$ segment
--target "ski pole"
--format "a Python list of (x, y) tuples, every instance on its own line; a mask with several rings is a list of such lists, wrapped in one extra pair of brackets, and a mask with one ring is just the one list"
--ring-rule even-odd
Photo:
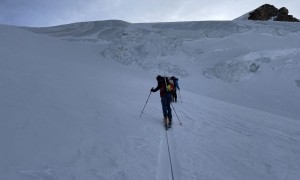
[(145, 104), (140, 116), (140, 119), (142, 115), (148, 101), (152, 92), (151, 90), (150, 93)]
[(179, 118), (176, 112), (174, 107), (173, 106), (171, 102), (171, 105), (175, 113), (180, 124), (182, 127), (182, 123)]

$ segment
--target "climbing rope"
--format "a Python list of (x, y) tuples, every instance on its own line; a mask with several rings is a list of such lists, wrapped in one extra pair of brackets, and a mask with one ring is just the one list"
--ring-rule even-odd
[(169, 157), (171, 172), (172, 176), (172, 180), (174, 180), (174, 175), (173, 170), (171, 157), (170, 152), (169, 143), (168, 138), (167, 131), (165, 131), (166, 135), (168, 150)]

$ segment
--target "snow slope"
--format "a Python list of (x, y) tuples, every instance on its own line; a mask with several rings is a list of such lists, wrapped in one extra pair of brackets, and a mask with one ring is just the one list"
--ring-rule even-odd
[[(172, 178), (167, 143), (169, 144), (174, 179), (238, 179), (252, 180), (257, 179), (300, 179), (300, 111), (300, 70), (300, 25), (296, 23), (232, 21), (224, 22), (196, 22), (133, 24), (121, 21), (103, 21), (101, 22), (86, 22), (46, 28), (35, 28), (0, 26), (0, 150), (0, 179), (14, 180), (19, 179), (70, 180), (151, 179), (164, 180)], [(164, 75), (174, 75), (179, 77), (182, 101), (173, 105), (183, 126), (179, 126), (179, 122), (173, 111), (174, 127), (167, 133), (168, 142), (162, 124), (162, 115), (159, 95), (152, 93), (141, 119), (139, 116), (149, 94), (150, 88), (156, 85), (155, 77), (158, 73)]]

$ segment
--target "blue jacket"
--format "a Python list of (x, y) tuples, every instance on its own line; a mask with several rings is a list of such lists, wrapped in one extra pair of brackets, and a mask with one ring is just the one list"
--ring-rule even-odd
[(178, 82), (178, 81), (177, 77), (174, 82), (175, 87), (179, 90), (180, 90)]

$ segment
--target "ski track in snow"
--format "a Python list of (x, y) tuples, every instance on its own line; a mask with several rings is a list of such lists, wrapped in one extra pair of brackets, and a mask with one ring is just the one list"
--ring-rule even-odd
[[(158, 161), (157, 170), (156, 180), (169, 180), (171, 177), (170, 165), (169, 161), (169, 157), (168, 153), (167, 144), (165, 133), (166, 132), (161, 132), (161, 137), (159, 151)], [(163, 131), (165, 131), (164, 129)]]
[[(174, 180), (180, 179), (180, 168), (179, 170), (180, 165), (177, 160), (176, 155), (176, 148), (173, 135), (173, 127), (167, 130), (162, 130), (161, 134), (161, 138), (159, 151), (158, 160), (157, 171), (156, 180), (172, 180), (174, 176)], [(170, 151), (170, 156), (169, 153), (169, 149)]]

